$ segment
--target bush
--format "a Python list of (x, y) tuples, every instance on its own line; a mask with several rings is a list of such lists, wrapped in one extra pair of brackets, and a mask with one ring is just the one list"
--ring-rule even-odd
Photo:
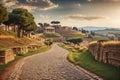
[(67, 41), (72, 43), (77, 44), (83, 41), (81, 38), (74, 38), (72, 39), (68, 39)]
[(47, 39), (45, 42), (45, 44), (50, 46), (51, 44), (52, 46), (53, 40), (51, 39)]

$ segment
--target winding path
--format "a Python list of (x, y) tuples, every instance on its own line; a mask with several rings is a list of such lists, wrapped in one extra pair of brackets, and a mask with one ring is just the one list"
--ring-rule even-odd
[(81, 70), (77, 68), (77, 67), (73, 65), (69, 62), (68, 62), (66, 58), (68, 53), (68, 51), (58, 46), (56, 45), (58, 44), (53, 44), (51, 49), (48, 51), (32, 56), (25, 58), (17, 63), (13, 71), (10, 75), (7, 80), (98, 80), (92, 78)]

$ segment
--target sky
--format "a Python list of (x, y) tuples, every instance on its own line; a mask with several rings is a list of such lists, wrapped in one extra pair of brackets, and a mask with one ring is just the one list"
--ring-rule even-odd
[(12, 9), (19, 8), (24, 8), (26, 9), (34, 15), (36, 23), (50, 23), (52, 21), (60, 21), (61, 23), (61, 25), (67, 26), (71, 26), (71, 27), (75, 26), (77, 27), (90, 26), (103, 27), (107, 27), (120, 28), (120, 0), (0, 0), (0, 4), (1, 4), (6, 7), (9, 11), (12, 11)]

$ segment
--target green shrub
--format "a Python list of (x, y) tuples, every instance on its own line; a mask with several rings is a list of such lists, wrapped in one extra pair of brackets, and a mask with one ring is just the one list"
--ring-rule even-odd
[(50, 46), (51, 44), (52, 46), (53, 40), (54, 39), (47, 39), (45, 42), (45, 44)]
[(72, 39), (68, 39), (67, 41), (72, 43), (77, 44), (83, 41), (81, 38), (74, 38)]

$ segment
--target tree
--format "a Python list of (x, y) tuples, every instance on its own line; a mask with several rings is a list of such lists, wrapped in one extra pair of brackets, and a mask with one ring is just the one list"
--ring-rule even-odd
[(50, 26), (49, 23), (44, 23), (44, 27), (46, 27)]
[(3, 23), (7, 26), (5, 27), (9, 29), (9, 27), (12, 23), (14, 26), (14, 32), (17, 31), (15, 29), (15, 25), (14, 25), (12, 20), (14, 19), (12, 19), (13, 17), (11, 15), (11, 13), (9, 13), (8, 16), (9, 19)]
[(74, 30), (78, 31), (78, 28), (77, 27), (73, 27), (73, 31)]
[[(31, 33), (31, 31), (33, 31), (37, 29), (37, 26), (36, 23), (34, 22), (28, 25), (27, 27), (24, 27), (25, 33), (23, 32), (23, 35), (29, 35), (30, 38), (30, 33)], [(26, 33), (26, 34), (25, 34)]]
[(48, 27), (50, 25), (47, 23), (38, 23), (38, 26), (39, 24), (41, 28)]
[(59, 28), (58, 24), (60, 24), (60, 21), (51, 21), (51, 25), (52, 23), (54, 28), (55, 26), (55, 29)]
[(58, 21), (51, 21), (51, 24), (60, 24), (60, 22)]
[(95, 36), (95, 32), (91, 31), (90, 34), (93, 36)]
[(82, 27), (81, 31), (82, 33), (86, 33), (86, 29), (85, 31)]
[(39, 24), (42, 29), (44, 26), (42, 23), (38, 23), (38, 26)]
[(1, 5), (0, 6), (0, 24), (8, 20), (8, 13), (6, 8)]
[(20, 8), (15, 8), (17, 9), (14, 9), (10, 15), (11, 24), (12, 23), (18, 25), (18, 32), (17, 36), (19, 37), (23, 37), (25, 31), (29, 31), (28, 32), (35, 30), (37, 27), (34, 21), (34, 18), (32, 14), (28, 12), (28, 10)]

